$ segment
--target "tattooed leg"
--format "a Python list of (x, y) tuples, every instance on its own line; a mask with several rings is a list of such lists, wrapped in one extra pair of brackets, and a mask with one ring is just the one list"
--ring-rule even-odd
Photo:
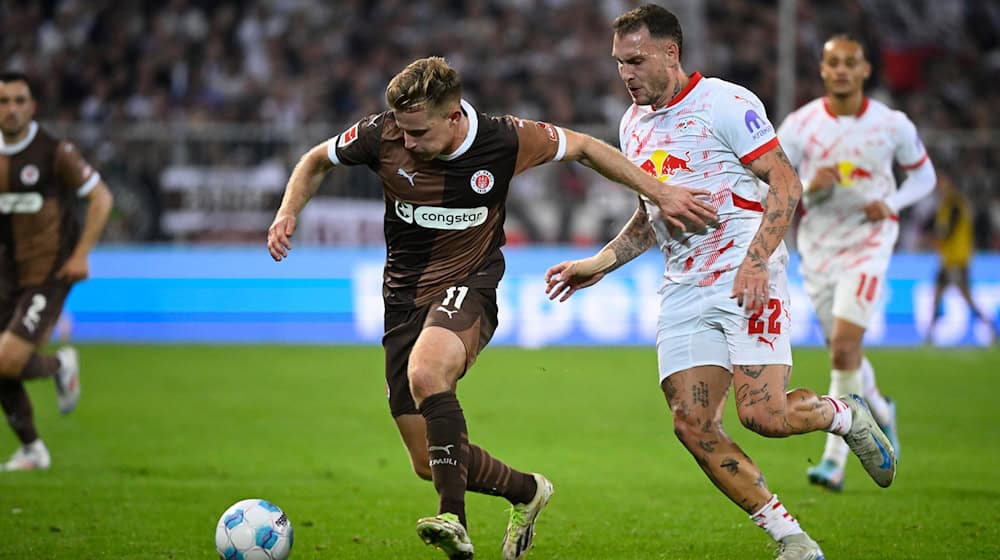
[(733, 382), (735, 389), (735, 398), (738, 415), (745, 426), (758, 434), (768, 437), (785, 437), (789, 435), (821, 431), (830, 426), (834, 413), (833, 406), (810, 390), (801, 388), (785, 393), (792, 367), (785, 365), (736, 365), (734, 369)]
[(674, 431), (680, 441), (694, 457), (699, 465), (709, 478), (730, 500), (749, 513), (759, 510), (772, 496), (763, 476), (751, 460), (728, 435), (723, 429), (722, 422), (725, 405), (733, 375), (723, 368), (716, 366), (700, 366), (669, 375), (660, 386), (673, 413)]

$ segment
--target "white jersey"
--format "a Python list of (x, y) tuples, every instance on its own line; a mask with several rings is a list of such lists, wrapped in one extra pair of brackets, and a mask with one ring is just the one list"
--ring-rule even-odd
[(893, 110), (878, 101), (865, 98), (857, 116), (836, 116), (829, 109), (824, 98), (818, 98), (786, 117), (778, 132), (780, 143), (805, 184), (810, 182), (820, 167), (837, 166), (841, 178), (838, 185), (826, 192), (804, 195), (802, 202), (804, 212), (798, 230), (798, 247), (802, 257), (803, 274), (808, 278), (836, 278), (851, 270), (883, 270), (887, 268), (898, 234), (898, 218), (873, 222), (866, 220), (863, 205), (880, 199), (895, 209), (892, 198), (897, 188), (893, 173), (893, 161), (905, 169), (915, 169), (927, 162), (927, 153), (912, 122), (901, 112)]
[[(655, 205), (643, 200), (666, 263), (665, 283), (707, 286), (714, 284), (723, 274), (740, 266), (760, 225), (767, 188), (744, 166), (766, 152), (778, 146), (778, 139), (760, 100), (747, 89), (719, 79), (702, 77), (699, 73), (693, 73), (688, 84), (669, 105), (662, 107), (633, 105), (623, 116), (620, 126), (620, 143), (622, 151), (633, 162), (662, 182), (711, 192), (711, 203), (717, 210), (719, 222), (702, 235), (668, 230)], [(771, 257), (772, 270), (776, 264), (783, 270), (787, 259), (787, 252), (782, 242)]]

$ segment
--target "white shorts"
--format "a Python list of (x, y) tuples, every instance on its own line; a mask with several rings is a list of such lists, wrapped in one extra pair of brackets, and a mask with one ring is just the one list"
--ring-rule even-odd
[(771, 271), (769, 282), (769, 301), (761, 313), (744, 311), (730, 295), (736, 271), (732, 270), (722, 275), (714, 285), (705, 287), (693, 285), (668, 284), (662, 289), (657, 331), (657, 348), (660, 382), (673, 373), (697, 366), (718, 365), (732, 372), (732, 365), (753, 365), (792, 364), (790, 337), (790, 301), (785, 270)]
[(835, 317), (844, 320), (864, 328), (868, 327), (872, 316), (879, 307), (884, 292), (885, 270), (856, 271), (852, 270), (834, 277), (805, 278), (805, 287), (814, 306), (816, 315), (828, 340), (831, 336)]

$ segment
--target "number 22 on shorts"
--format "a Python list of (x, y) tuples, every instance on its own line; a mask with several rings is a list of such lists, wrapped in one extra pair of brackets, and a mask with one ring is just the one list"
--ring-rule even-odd
[(770, 313), (765, 321), (760, 318), (766, 313), (763, 307), (749, 317), (748, 324), (748, 334), (754, 335), (759, 334), (781, 334), (781, 323), (779, 320), (781, 313), (781, 300), (772, 297), (767, 304), (767, 309)]

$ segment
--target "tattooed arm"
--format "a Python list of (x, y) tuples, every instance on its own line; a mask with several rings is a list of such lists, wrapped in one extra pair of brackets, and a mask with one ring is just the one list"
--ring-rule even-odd
[(734, 284), (732, 296), (746, 309), (757, 309), (768, 302), (768, 263), (769, 259), (784, 237), (791, 222), (802, 192), (801, 182), (780, 145), (773, 149), (749, 163), (747, 167), (762, 181), (769, 185), (768, 193), (763, 205), (764, 211), (760, 226), (751, 242), (746, 256), (738, 271)]
[(546, 292), (553, 301), (561, 295), (559, 301), (565, 301), (577, 290), (588, 287), (598, 282), (608, 273), (618, 268), (640, 255), (655, 243), (655, 237), (644, 206), (640, 203), (638, 208), (621, 232), (595, 255), (581, 260), (562, 262), (548, 269), (545, 276), (546, 284)]

